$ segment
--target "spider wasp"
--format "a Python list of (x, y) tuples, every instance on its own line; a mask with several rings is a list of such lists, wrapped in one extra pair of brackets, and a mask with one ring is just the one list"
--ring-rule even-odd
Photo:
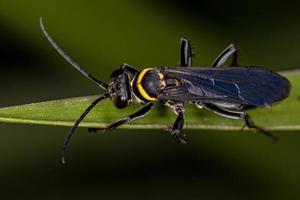
[[(123, 124), (137, 119), (143, 117), (153, 109), (154, 105), (158, 103), (170, 107), (177, 116), (176, 120), (171, 128), (167, 130), (170, 134), (176, 138), (179, 143), (187, 143), (187, 139), (181, 131), (184, 124), (184, 103), (188, 102), (193, 104), (199, 108), (204, 108), (226, 118), (243, 120), (248, 128), (257, 130), (276, 141), (277, 137), (257, 126), (245, 111), (259, 107), (269, 107), (275, 103), (282, 101), (289, 96), (291, 86), (288, 80), (279, 74), (263, 68), (254, 66), (249, 66), (241, 67), (238, 63), (238, 50), (234, 44), (230, 44), (213, 62), (210, 67), (192, 67), (192, 58), (193, 56), (190, 41), (184, 37), (181, 38), (180, 56), (180, 67), (155, 67), (138, 70), (127, 64), (123, 64), (117, 69), (113, 71), (110, 77), (110, 82), (107, 84), (97, 79), (91, 74), (86, 71), (55, 43), (46, 30), (43, 24), (42, 18), (40, 18), (40, 26), (45, 36), (49, 42), (59, 54), (84, 75), (106, 92), (95, 100), (91, 104), (81, 115), (70, 130), (64, 141), (64, 145), (61, 152), (62, 162), (65, 163), (64, 157), (67, 146), (75, 130), (88, 113), (102, 100), (109, 98), (117, 108), (121, 109), (129, 106), (134, 103), (140, 103), (145, 105), (142, 108), (134, 113), (115, 122), (105, 128), (89, 128), (89, 131), (99, 132), (103, 133), (115, 129)], [(232, 61), (230, 65), (225, 67), (225, 63), (230, 56), (232, 56)]]

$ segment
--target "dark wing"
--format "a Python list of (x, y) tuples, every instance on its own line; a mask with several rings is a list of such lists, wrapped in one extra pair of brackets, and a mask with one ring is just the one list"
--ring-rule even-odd
[(159, 99), (164, 100), (184, 101), (221, 102), (235, 103), (240, 104), (258, 106), (256, 107), (271, 105), (286, 98), (289, 94), (290, 90), (290, 84), (288, 80), (282, 76), (274, 72), (258, 67), (236, 67), (216, 68), (193, 67), (189, 68), (163, 68), (162, 71), (166, 79), (176, 79), (180, 80), (181, 84), (177, 86), (168, 86), (163, 90), (159, 96)]

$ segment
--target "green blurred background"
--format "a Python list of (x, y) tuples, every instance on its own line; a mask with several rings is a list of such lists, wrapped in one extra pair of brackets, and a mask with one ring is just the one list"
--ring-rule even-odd
[[(52, 49), (40, 31), (38, 20), (41, 15), (49, 32), (62, 47), (89, 71), (102, 80), (108, 81), (110, 73), (122, 63), (126, 62), (137, 67), (164, 65), (176, 65), (179, 60), (179, 41), (181, 36), (186, 36), (191, 39), (195, 55), (194, 66), (209, 65), (218, 54), (230, 43), (235, 42), (241, 50), (240, 64), (266, 66), (275, 70), (296, 69), (300, 64), (300, 46), (299, 5), (289, 1), (240, 1), (236, 0), (220, 1), (147, 0), (143, 1), (124, 0), (102, 1), (74, 1), (0, 0), (0, 38), (1, 94), (0, 103), (1, 107), (40, 101), (103, 93), (96, 86), (75, 70)], [(279, 144), (273, 144), (265, 137), (251, 132), (199, 131), (184, 130), (190, 141), (190, 145), (179, 145), (169, 135), (157, 130), (119, 130), (110, 135), (99, 136), (88, 133), (86, 129), (78, 129), (68, 153), (68, 162), (65, 167), (60, 163), (59, 152), (68, 127), (61, 127), (0, 124), (0, 194), (2, 199), (170, 199), (298, 199), (300, 195), (300, 134), (296, 132), (276, 132), (280, 139)]]

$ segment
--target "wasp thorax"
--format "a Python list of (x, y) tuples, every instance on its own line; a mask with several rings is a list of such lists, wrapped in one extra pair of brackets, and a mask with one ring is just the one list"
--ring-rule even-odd
[(144, 89), (147, 93), (149, 95), (156, 98), (158, 94), (161, 90), (165, 88), (165, 83), (163, 74), (155, 70), (151, 70), (153, 71), (149, 71), (143, 78), (141, 82), (141, 84)]
[(117, 70), (115, 70), (111, 75), (111, 79), (108, 88), (108, 90), (110, 98), (114, 104), (117, 108), (124, 108), (129, 106), (129, 102), (131, 98), (131, 94), (130, 90), (129, 79), (128, 74), (123, 71), (124, 70), (119, 69)]

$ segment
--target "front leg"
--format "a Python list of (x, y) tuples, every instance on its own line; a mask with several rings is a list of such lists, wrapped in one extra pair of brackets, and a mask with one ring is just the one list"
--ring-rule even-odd
[(91, 132), (97, 132), (104, 133), (104, 132), (113, 130), (122, 125), (126, 123), (142, 117), (144, 116), (153, 108), (155, 104), (151, 102), (136, 112), (117, 121), (108, 126), (109, 127), (103, 128), (89, 128), (88, 130)]
[(183, 104), (181, 103), (179, 104), (175, 104), (174, 106), (170, 106), (173, 110), (177, 117), (174, 123), (172, 128), (166, 130), (171, 134), (171, 135), (175, 137), (178, 142), (183, 144), (187, 144), (187, 139), (184, 134), (181, 133), (182, 128), (183, 130), (184, 120), (184, 111)]
[(138, 74), (138, 70), (135, 68), (126, 63), (123, 63), (120, 67), (120, 69), (124, 70), (133, 76), (136, 76), (134, 75)]

